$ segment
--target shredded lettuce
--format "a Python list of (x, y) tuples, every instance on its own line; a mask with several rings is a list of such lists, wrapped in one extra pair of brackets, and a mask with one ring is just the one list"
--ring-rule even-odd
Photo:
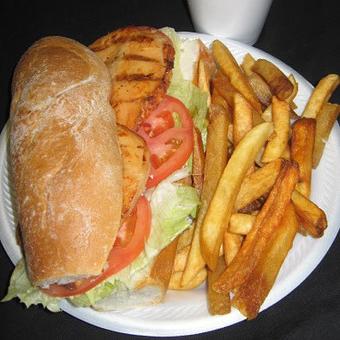
[(170, 85), (167, 92), (168, 95), (175, 97), (183, 102), (183, 103), (191, 113), (195, 126), (200, 130), (204, 146), (206, 145), (207, 127), (207, 120), (206, 118), (208, 109), (207, 104), (208, 94), (202, 91), (190, 81), (184, 79), (180, 66), (181, 48), (181, 40), (176, 32), (172, 28), (166, 27), (161, 30), (172, 40), (175, 50), (175, 60)]
[(59, 304), (60, 298), (51, 297), (44, 293), (37, 287), (33, 287), (28, 277), (23, 258), (17, 264), (13, 272), (11, 277), (7, 295), (0, 301), (3, 302), (8, 301), (18, 296), (21, 302), (25, 304), (27, 308), (32, 305), (42, 304), (44, 307), (53, 312), (57, 312), (60, 311)]

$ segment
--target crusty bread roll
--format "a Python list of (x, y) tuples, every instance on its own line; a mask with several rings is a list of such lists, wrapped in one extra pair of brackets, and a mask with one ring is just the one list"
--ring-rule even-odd
[(70, 39), (59, 37), (47, 37), (38, 41), (24, 54), (15, 71), (12, 88), (10, 150), (13, 182), (17, 197), (17, 202), (25, 255), (29, 275), (33, 285), (44, 286), (53, 283), (67, 283), (78, 279), (100, 274), (104, 266), (115, 239), (120, 223), (122, 200), (122, 163), (116, 133), (115, 115), (109, 103), (111, 87), (110, 75), (104, 64), (94, 53), (84, 46)]

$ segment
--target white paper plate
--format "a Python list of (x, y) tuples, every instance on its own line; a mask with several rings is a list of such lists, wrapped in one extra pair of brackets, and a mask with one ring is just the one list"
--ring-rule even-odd
[[(130, 334), (154, 336), (174, 336), (195, 334), (217, 329), (231, 325), (245, 319), (237, 310), (233, 309), (231, 313), (225, 316), (210, 316), (207, 310), (205, 292), (205, 288), (201, 287), (195, 290), (184, 292), (169, 291), (164, 304), (156, 306), (121, 312), (97, 312), (88, 308), (76, 308), (66, 302), (61, 305), (62, 309), (73, 316), (89, 323), (106, 329)], [(337, 177), (340, 159), (340, 130), (337, 123), (332, 131), (321, 162), (317, 170), (313, 172), (312, 200), (327, 212), (329, 226), (322, 238), (318, 240), (298, 235), (295, 240), (293, 248), (286, 259), (274, 286), (262, 307), (262, 311), (283, 298), (293, 290), (305, 279), (309, 276), (325, 255), (335, 238), (340, 225), (340, 182)], [(15, 241), (15, 214), (12, 204), (13, 199), (8, 178), (7, 157), (7, 128), (2, 131), (0, 139), (0, 179), (0, 237), (3, 245), (12, 262), (16, 263), (21, 257), (20, 250)], [(236, 59), (240, 62), (245, 53), (249, 52), (256, 58), (265, 58), (275, 64), (286, 74), (292, 73), (299, 84), (299, 92), (295, 101), (299, 108), (298, 113), (303, 108), (313, 88), (305, 79), (292, 69), (274, 57), (253, 47), (234, 41), (221, 39), (231, 50)], [(181, 33), (182, 38), (201, 38), (208, 46), (212, 41), (214, 37), (194, 33)]]

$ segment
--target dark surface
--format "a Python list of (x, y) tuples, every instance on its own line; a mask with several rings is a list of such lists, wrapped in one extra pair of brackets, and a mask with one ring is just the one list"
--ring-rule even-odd
[[(90, 5), (71, 1), (42, 2), (32, 1), (10, 1), (0, 2), (0, 118), (1, 128), (8, 118), (9, 94), (10, 82), (13, 70), (20, 56), (38, 38), (48, 35), (64, 35), (88, 44), (98, 37), (118, 27), (133, 24), (138, 25), (171, 26), (180, 31), (192, 31), (193, 27), (185, 4), (181, 1), (92, 1)], [(231, 339), (332, 339), (339, 338), (340, 330), (340, 237), (338, 236), (327, 255), (313, 273), (295, 290), (283, 300), (259, 315), (256, 320), (237, 324), (233, 326), (213, 332), (192, 336), (196, 339), (207, 339), (213, 336)], [(328, 73), (340, 73), (340, 38), (338, 0), (318, 1), (275, 0), (273, 4), (260, 39), (255, 46), (279, 58), (299, 72), (314, 85), (320, 78)], [(32, 307), (27, 311), (17, 300), (0, 304), (1, 339), (24, 339), (28, 338), (41, 339), (127, 339), (133, 336), (106, 331), (80, 321), (64, 313), (52, 314), (39, 307)], [(4, 296), (13, 267), (2, 247), (0, 245), (0, 297)], [(340, 102), (339, 90), (333, 97), (333, 101)]]

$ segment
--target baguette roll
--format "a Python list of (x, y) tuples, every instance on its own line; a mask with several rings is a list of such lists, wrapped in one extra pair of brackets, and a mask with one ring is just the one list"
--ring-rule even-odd
[(53, 283), (64, 284), (83, 278), (100, 274), (104, 267), (119, 228), (122, 204), (122, 162), (117, 139), (115, 116), (109, 102), (111, 83), (109, 72), (102, 61), (86, 47), (70, 39), (59, 37), (47, 37), (36, 42), (22, 57), (15, 71), (12, 87), (12, 98), (10, 118), (10, 154), (13, 183), (17, 198), (18, 215), (27, 267), (30, 279), (34, 285), (45, 287)]

